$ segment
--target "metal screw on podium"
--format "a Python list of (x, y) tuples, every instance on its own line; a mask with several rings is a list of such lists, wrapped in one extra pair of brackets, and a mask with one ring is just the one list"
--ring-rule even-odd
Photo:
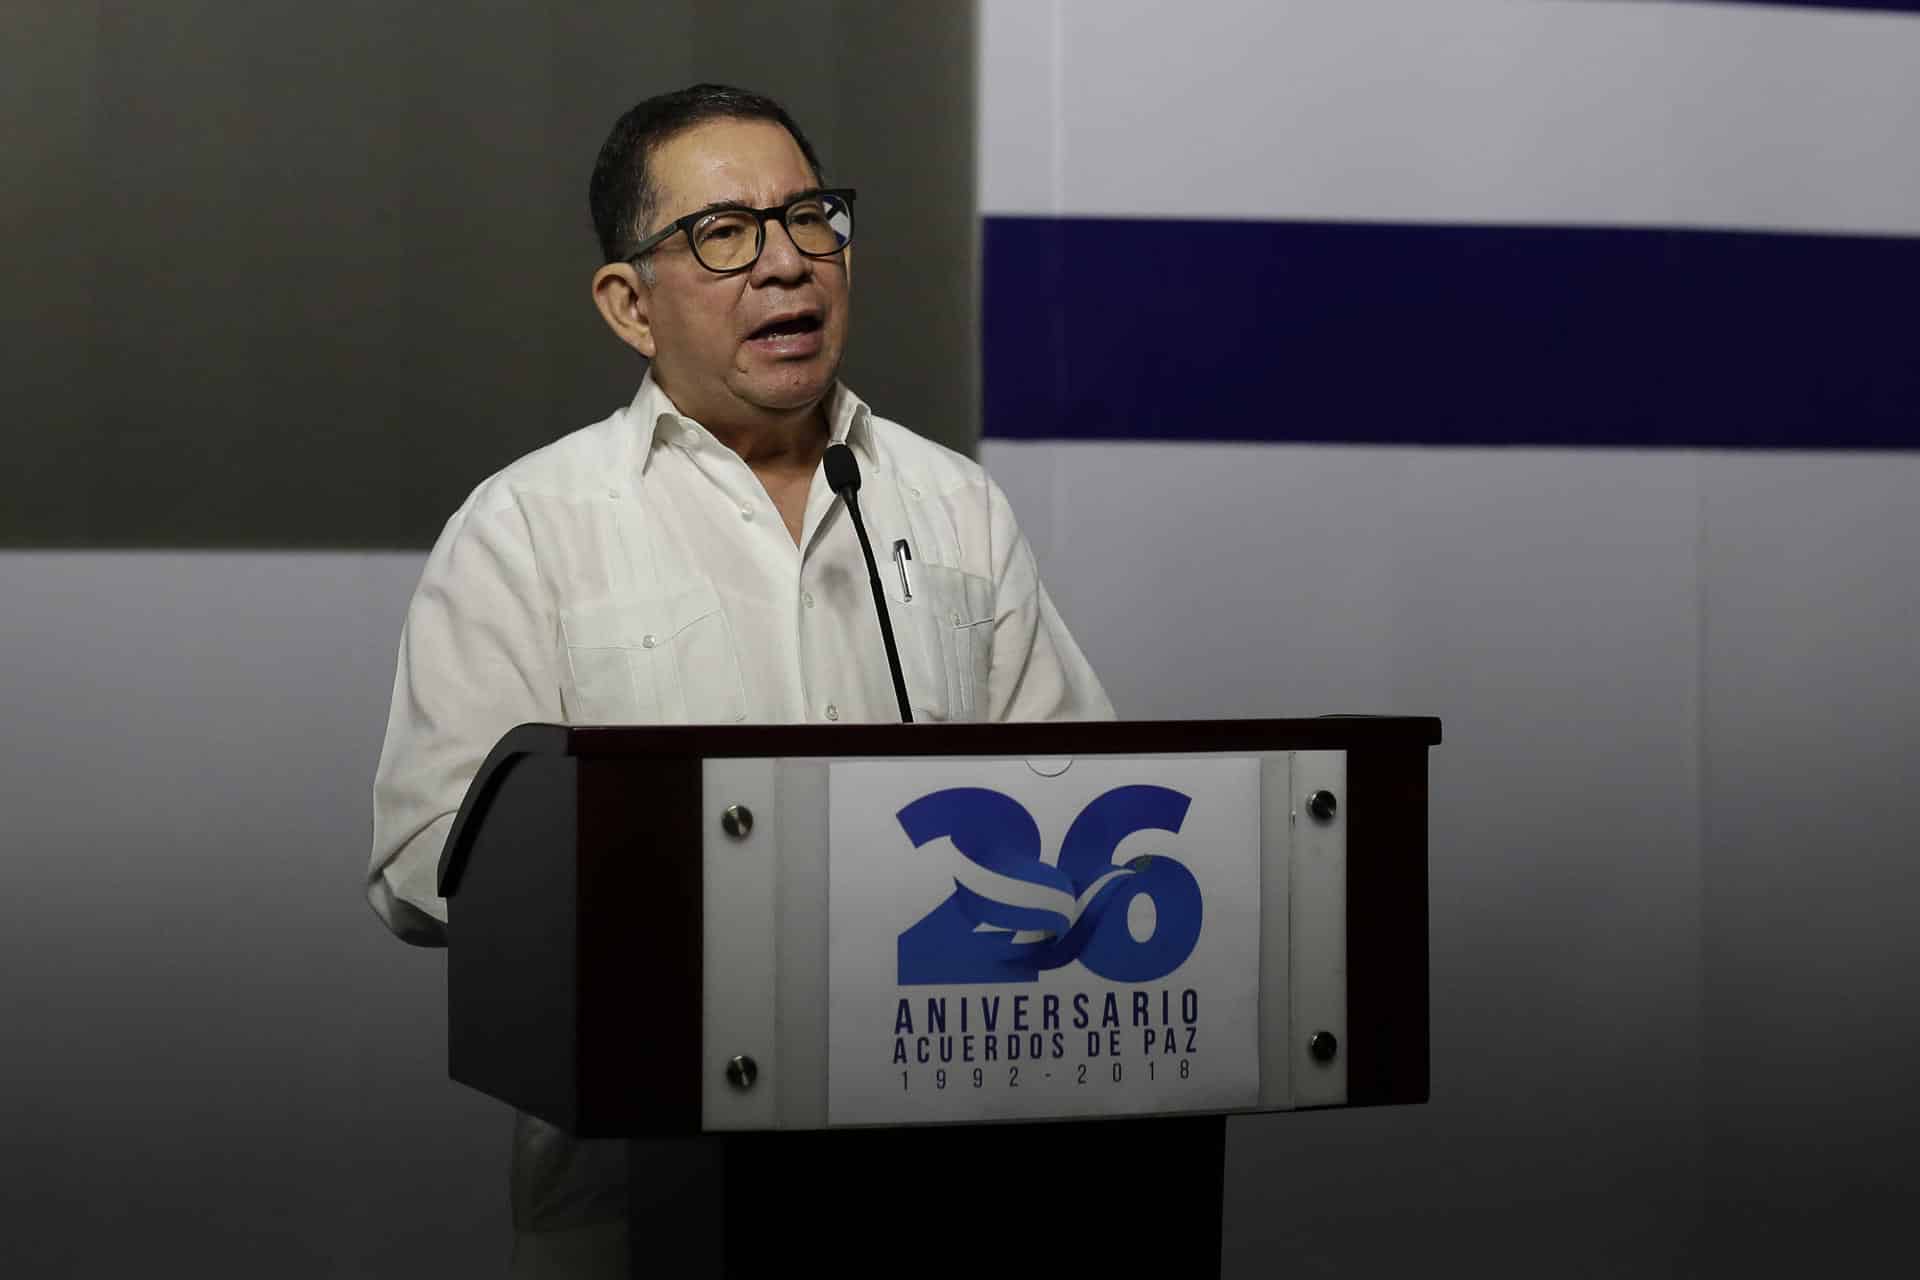
[(1316, 1062), (1325, 1063), (1331, 1062), (1337, 1054), (1338, 1044), (1336, 1037), (1330, 1032), (1322, 1030), (1314, 1033), (1310, 1038), (1308, 1047), (1310, 1055)]
[(749, 1056), (735, 1056), (728, 1061), (726, 1068), (726, 1075), (729, 1082), (736, 1089), (746, 1091), (752, 1087), (757, 1077), (758, 1072), (757, 1063)]
[(1318, 790), (1308, 798), (1306, 807), (1312, 818), (1321, 823), (1326, 823), (1332, 820), (1337, 810), (1337, 799), (1330, 791)]
[(727, 806), (721, 817), (721, 824), (725, 832), (730, 836), (737, 839), (745, 838), (751, 831), (754, 818), (749, 808), (735, 804)]

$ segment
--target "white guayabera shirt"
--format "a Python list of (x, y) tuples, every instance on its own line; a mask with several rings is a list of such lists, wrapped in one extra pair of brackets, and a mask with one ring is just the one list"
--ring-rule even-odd
[[(680, 414), (648, 375), (630, 406), (519, 460), (480, 485), (448, 523), (429, 558), (403, 628), (390, 716), (375, 783), (375, 823), (368, 893), (374, 909), (401, 938), (440, 944), (447, 911), (434, 883), (439, 854), (467, 786), (494, 742), (518, 723), (895, 722), (899, 716), (863, 558), (848, 513), (816, 471), (798, 546), (747, 464), (698, 424)], [(1114, 716), (1104, 691), (1049, 600), (1005, 496), (977, 464), (872, 413), (851, 391), (837, 385), (827, 406), (832, 438), (853, 448), (862, 472), (860, 504), (879, 564), (916, 721), (1098, 719)], [(893, 548), (906, 542), (904, 585)]]

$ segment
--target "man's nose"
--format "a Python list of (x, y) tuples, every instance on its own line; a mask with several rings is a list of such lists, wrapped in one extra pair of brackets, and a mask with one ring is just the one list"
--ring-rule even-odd
[(777, 218), (768, 218), (765, 224), (765, 241), (753, 273), (754, 281), (789, 281), (804, 278), (810, 270), (810, 260), (799, 251), (783, 221)]

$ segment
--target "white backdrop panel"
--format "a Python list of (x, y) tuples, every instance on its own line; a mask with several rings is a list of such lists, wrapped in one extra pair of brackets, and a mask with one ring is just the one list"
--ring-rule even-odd
[(980, 199), (983, 213), (1663, 226), (1920, 234), (1920, 166), (1908, 162), (1920, 122), (1920, 23), (1904, 15), (1741, 4), (1644, 3), (1637, 0), (1215, 0), (1177, 5), (1151, 0), (982, 0)]
[(1492, 1274), (1525, 1274), (1547, 1242), (1577, 1236), (1596, 1257), (1668, 1263), (1688, 1255), (1701, 1222), (1700, 868), (1698, 766), (1698, 458), (1678, 453), (988, 443), (983, 455), (1019, 511), (1050, 509), (1039, 553), (1050, 588), (1124, 716), (1160, 717), (1392, 712), (1440, 715), (1446, 740), (1432, 755), (1433, 1102), (1428, 1107), (1234, 1123), (1230, 1156), (1227, 1274), (1258, 1274), (1259, 1257), (1324, 1258), (1352, 1275), (1424, 1255), (1474, 1259)]

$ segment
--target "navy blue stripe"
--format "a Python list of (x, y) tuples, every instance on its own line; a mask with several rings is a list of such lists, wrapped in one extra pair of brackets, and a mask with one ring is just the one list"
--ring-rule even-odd
[(1848, 9), (1916, 13), (1920, 13), (1920, 0), (1710, 0), (1714, 3), (1726, 3), (1750, 5), (1767, 5), (1771, 7), (1810, 7), (1828, 9)]
[(989, 217), (984, 223), (984, 433), (997, 437), (1798, 448), (1920, 448), (1920, 239), (1645, 229)]

